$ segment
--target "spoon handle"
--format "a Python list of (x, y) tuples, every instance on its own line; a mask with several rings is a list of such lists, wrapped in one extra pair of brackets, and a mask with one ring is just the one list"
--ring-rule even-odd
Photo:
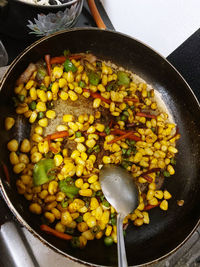
[(126, 267), (128, 266), (127, 261), (125, 247), (123, 231), (123, 222), (124, 216), (123, 216), (120, 214), (118, 214), (117, 217), (117, 239), (118, 255), (118, 266), (121, 267)]

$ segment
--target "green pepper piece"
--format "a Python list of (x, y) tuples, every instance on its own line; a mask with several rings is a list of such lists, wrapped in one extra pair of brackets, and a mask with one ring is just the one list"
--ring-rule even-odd
[(44, 117), (44, 113), (40, 111), (38, 114), (37, 118), (40, 119), (42, 119)]
[(120, 72), (117, 72), (118, 81), (118, 85), (123, 85), (128, 86), (130, 83), (130, 78), (129, 78), (127, 73), (122, 71), (118, 71)]
[(83, 216), (80, 215), (77, 219), (75, 219), (77, 223), (79, 223), (83, 221)]
[(104, 132), (105, 130), (105, 132), (108, 136), (110, 134), (110, 130), (109, 126), (106, 126)]
[(100, 152), (100, 148), (99, 145), (97, 145), (93, 147), (93, 149), (95, 153), (99, 153)]
[(64, 63), (64, 68), (66, 72), (70, 71), (74, 72), (73, 73), (77, 71), (77, 69), (75, 65), (68, 59), (66, 59), (66, 61)]
[(70, 180), (68, 183), (66, 180), (65, 178), (65, 180), (61, 180), (59, 183), (59, 187), (62, 192), (65, 193), (66, 196), (70, 198), (74, 198), (74, 196), (78, 194), (79, 190), (79, 188), (78, 188), (74, 185), (70, 184)]
[(129, 115), (128, 111), (123, 111), (123, 115), (127, 116), (128, 118), (129, 116)]
[(66, 227), (65, 229), (65, 233), (70, 234), (70, 235), (74, 234), (74, 229), (70, 227)]
[(106, 91), (110, 92), (111, 91), (116, 91), (118, 87), (117, 83), (115, 82), (117, 81), (111, 81), (111, 83), (110, 81), (106, 87)]
[(106, 207), (110, 207), (110, 205), (108, 201), (104, 199), (102, 203), (102, 205)]
[(23, 95), (18, 95), (18, 98), (20, 102), (24, 102), (25, 96)]
[(111, 246), (113, 244), (113, 240), (112, 236), (108, 236), (104, 238), (104, 244), (107, 246)]
[(80, 242), (79, 237), (73, 237), (71, 240), (71, 244), (73, 248), (79, 248), (80, 246)]
[(170, 173), (168, 171), (164, 171), (163, 174), (165, 177), (170, 177)]
[(29, 108), (32, 110), (35, 110), (36, 108), (37, 103), (34, 101), (33, 101), (29, 104)]
[(41, 85), (40, 87), (40, 91), (41, 90), (47, 91), (47, 89), (45, 85)]
[(88, 75), (89, 80), (90, 84), (97, 86), (99, 84), (100, 80), (100, 76), (98, 75), (99, 74), (93, 71), (90, 71)]
[(84, 88), (86, 86), (85, 82), (81, 81), (79, 83), (79, 87)]
[(171, 158), (170, 162), (172, 165), (176, 165), (176, 161), (175, 158)]
[(53, 171), (55, 167), (55, 164), (53, 159), (43, 159), (34, 165), (33, 174), (33, 180), (34, 186), (37, 186), (42, 185), (54, 179), (55, 179), (55, 175), (50, 171)]
[(77, 138), (81, 137), (82, 135), (82, 133), (80, 132), (76, 132), (75, 135)]
[(111, 218), (110, 221), (111, 225), (114, 225), (112, 226), (116, 225), (117, 221), (116, 222), (116, 218)]
[(65, 49), (63, 52), (64, 56), (66, 57), (70, 55), (70, 50), (69, 49)]
[(38, 68), (36, 76), (36, 80), (38, 81), (42, 81), (47, 74), (47, 73), (46, 69), (42, 66)]

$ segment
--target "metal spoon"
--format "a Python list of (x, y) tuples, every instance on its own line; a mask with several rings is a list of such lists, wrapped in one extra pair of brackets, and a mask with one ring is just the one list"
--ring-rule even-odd
[(118, 257), (118, 266), (123, 267), (128, 266), (126, 256), (124, 240), (123, 231), (123, 219), (137, 207), (139, 202), (138, 200), (139, 196), (138, 188), (137, 187), (133, 180), (133, 178), (130, 173), (129, 173), (124, 169), (118, 166), (109, 164), (110, 165), (106, 165), (101, 169), (99, 177), (102, 190), (108, 202), (115, 208), (118, 213), (117, 218), (117, 235)]

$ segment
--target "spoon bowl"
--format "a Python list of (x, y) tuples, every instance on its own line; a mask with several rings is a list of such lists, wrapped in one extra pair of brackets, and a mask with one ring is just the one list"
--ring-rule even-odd
[(124, 217), (136, 209), (139, 203), (138, 198), (139, 200), (139, 192), (137, 187), (133, 180), (133, 178), (130, 173), (129, 173), (124, 169), (120, 167), (115, 165), (110, 164), (103, 167), (100, 172), (99, 178), (102, 190), (106, 199), (116, 210), (118, 214), (117, 217), (117, 235), (118, 257), (118, 266), (123, 267), (128, 266), (126, 256), (124, 240), (123, 231), (123, 221)]

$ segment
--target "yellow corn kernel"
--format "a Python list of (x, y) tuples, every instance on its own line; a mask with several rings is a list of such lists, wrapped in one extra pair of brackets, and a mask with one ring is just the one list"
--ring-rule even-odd
[(48, 110), (46, 113), (46, 117), (50, 119), (54, 119), (56, 116), (56, 112), (52, 110)]
[(77, 228), (79, 232), (84, 232), (88, 230), (88, 226), (86, 222), (81, 222), (77, 224)]
[(142, 202), (138, 205), (137, 209), (141, 211), (144, 209), (144, 202)]
[(155, 193), (155, 191), (151, 189), (149, 189), (147, 193), (147, 195), (146, 199), (149, 200), (153, 198)]
[(31, 114), (30, 118), (29, 116), (29, 121), (30, 123), (34, 123), (37, 117), (37, 112), (35, 111), (34, 110)]
[(103, 162), (104, 164), (108, 164), (111, 163), (111, 158), (107, 156), (104, 156), (103, 158)]
[(169, 175), (173, 175), (175, 172), (175, 171), (172, 165), (168, 165), (167, 167), (167, 171), (171, 174)]
[(45, 199), (47, 197), (48, 193), (48, 191), (47, 190), (43, 190), (39, 193), (39, 197), (42, 199)]
[(169, 199), (173, 196), (166, 190), (164, 190), (164, 199), (168, 200)]
[(90, 208), (91, 210), (95, 210), (99, 205), (99, 204), (98, 200), (94, 197), (92, 197), (90, 203)]
[(15, 165), (14, 165), (13, 169), (14, 173), (18, 174), (24, 170), (26, 166), (25, 163), (19, 163)]
[(65, 114), (63, 117), (63, 121), (66, 122), (73, 122), (74, 120), (74, 116), (70, 114)]
[(55, 217), (53, 213), (49, 212), (45, 212), (44, 215), (45, 218), (51, 223), (53, 223), (55, 221)]
[(63, 161), (63, 157), (60, 155), (58, 154), (54, 156), (54, 160), (55, 164), (57, 167), (61, 165)]
[(105, 225), (109, 222), (110, 212), (111, 211), (106, 210), (103, 212), (102, 218), (101, 216), (101, 220)]
[(160, 204), (160, 207), (161, 209), (166, 211), (167, 209), (168, 211), (168, 204), (167, 200), (163, 200)]
[(29, 152), (31, 148), (30, 141), (28, 139), (24, 139), (21, 144), (20, 151), (26, 153), (28, 153)]
[(70, 128), (71, 129), (75, 132), (78, 131), (78, 126), (73, 122), (68, 122), (68, 125)]
[(41, 111), (42, 112), (46, 111), (47, 107), (46, 109), (46, 104), (43, 102), (39, 101), (36, 106), (37, 111)]
[(154, 196), (159, 199), (162, 199), (163, 197), (163, 192), (160, 190), (156, 190)]
[(151, 205), (158, 205), (158, 201), (157, 198), (153, 197), (154, 198), (152, 198), (147, 202)]
[(58, 192), (56, 195), (56, 201), (60, 202), (63, 201), (64, 197), (65, 199), (65, 194), (62, 192)]
[(34, 82), (33, 80), (29, 80), (26, 85), (25, 88), (28, 90), (33, 86)]
[(25, 154), (20, 154), (19, 157), (19, 161), (22, 163), (28, 164), (29, 162), (29, 157)]
[(88, 182), (92, 184), (93, 183), (97, 181), (98, 180), (98, 176), (97, 175), (93, 175), (89, 177), (91, 178), (88, 179)]
[(95, 132), (96, 130), (94, 126), (90, 126), (87, 131), (87, 133), (91, 133), (90, 134)]
[(23, 84), (22, 82), (21, 84), (16, 87), (15, 88), (14, 90), (15, 94), (20, 94), (21, 90), (22, 90), (24, 85)]
[(81, 87), (77, 86), (76, 86), (74, 90), (76, 93), (81, 94), (83, 90)]
[(99, 206), (96, 208), (95, 217), (97, 220), (100, 220), (103, 214), (103, 210), (101, 206)]
[(73, 71), (68, 71), (65, 75), (65, 77), (64, 77), (67, 81), (68, 83), (72, 83), (74, 80), (74, 76), (72, 72)]
[(37, 134), (42, 135), (43, 133), (43, 128), (39, 126), (37, 126), (36, 128), (35, 126), (34, 132)]
[(30, 96), (32, 100), (36, 100), (37, 98), (37, 92), (35, 88), (31, 88), (29, 92)]
[(42, 213), (42, 209), (40, 205), (37, 203), (31, 203), (29, 207), (29, 210), (33, 213), (38, 215)]
[(77, 94), (73, 91), (71, 90), (69, 90), (68, 93), (69, 96), (72, 101), (76, 101), (78, 98)]
[(99, 107), (101, 103), (101, 99), (99, 98), (95, 98), (93, 102), (93, 108), (98, 108)]
[(88, 230), (84, 232), (83, 231), (82, 236), (83, 236), (88, 240), (93, 240), (94, 239), (94, 235), (92, 234), (90, 230)]
[(54, 82), (52, 85), (51, 90), (53, 94), (57, 94), (59, 90), (59, 83), (58, 82)]
[(89, 212), (85, 212), (87, 213), (83, 214), (83, 220), (86, 222), (91, 215), (91, 213)]
[(15, 123), (15, 119), (11, 117), (6, 117), (5, 122), (5, 128), (6, 130), (10, 130), (14, 125)]
[(169, 146), (168, 149), (169, 152), (173, 153), (177, 153), (179, 151), (173, 146)]
[(136, 218), (138, 219), (134, 220), (134, 224), (135, 226), (139, 226), (143, 225), (144, 222), (142, 218)]
[(55, 230), (59, 232), (64, 233), (66, 228), (62, 223), (58, 222), (55, 227)]
[(92, 148), (95, 146), (96, 142), (94, 139), (89, 139), (91, 140), (86, 140), (86, 142), (85, 143), (87, 147)]
[(100, 132), (103, 132), (105, 128), (105, 125), (103, 124), (97, 123), (95, 126), (96, 130)]
[(83, 185), (83, 179), (81, 178), (77, 179), (75, 182), (75, 186), (79, 188), (81, 188)]
[(88, 156), (87, 155), (85, 152), (81, 152), (81, 159), (84, 161), (86, 161)]
[(14, 165), (18, 164), (19, 162), (19, 158), (17, 154), (15, 153), (17, 152), (12, 151), (14, 152), (11, 152), (9, 156), (11, 164)]
[(41, 137), (39, 134), (34, 134), (33, 133), (32, 138), (33, 141), (38, 143), (43, 141), (42, 135)]
[(85, 206), (82, 207), (77, 210), (81, 213), (86, 213), (88, 210), (89, 209)]
[(85, 141), (85, 137), (83, 136), (76, 138), (73, 140), (78, 143), (83, 143)]
[(81, 189), (85, 189), (89, 188), (89, 184), (88, 183), (84, 183), (81, 188)]
[(142, 211), (143, 217), (143, 221), (145, 224), (149, 224), (150, 221), (148, 212), (144, 211), (143, 213)]
[(38, 152), (34, 152), (31, 156), (31, 162), (35, 163), (39, 162), (42, 158), (42, 154)]
[(106, 236), (110, 236), (112, 231), (112, 226), (110, 225), (109, 224), (106, 228), (105, 234)]
[(86, 222), (88, 226), (88, 227), (92, 228), (92, 227), (96, 226), (97, 222), (96, 223), (96, 218), (94, 216), (90, 216)]
[(16, 139), (12, 139), (12, 140), (8, 142), (7, 146), (8, 150), (12, 152), (16, 152), (18, 149), (18, 145), (19, 147), (18, 141)]
[(48, 123), (48, 119), (47, 118), (43, 118), (39, 120), (38, 123), (41, 127), (47, 127)]
[(84, 167), (83, 165), (79, 164), (78, 166), (77, 164), (76, 171), (76, 175), (79, 177), (82, 175)]
[(92, 190), (90, 189), (81, 189), (80, 191), (79, 189), (79, 193), (81, 196), (85, 196), (90, 197), (92, 194)]
[(74, 150), (71, 155), (71, 158), (75, 159), (80, 156), (80, 152), (78, 150)]
[(67, 225), (71, 223), (72, 222), (72, 218), (69, 212), (67, 211), (66, 211), (62, 213), (61, 216), (61, 222), (63, 225)]
[(143, 153), (137, 152), (134, 157), (134, 160), (133, 158), (134, 163), (137, 163), (141, 161), (143, 155), (141, 154)]

